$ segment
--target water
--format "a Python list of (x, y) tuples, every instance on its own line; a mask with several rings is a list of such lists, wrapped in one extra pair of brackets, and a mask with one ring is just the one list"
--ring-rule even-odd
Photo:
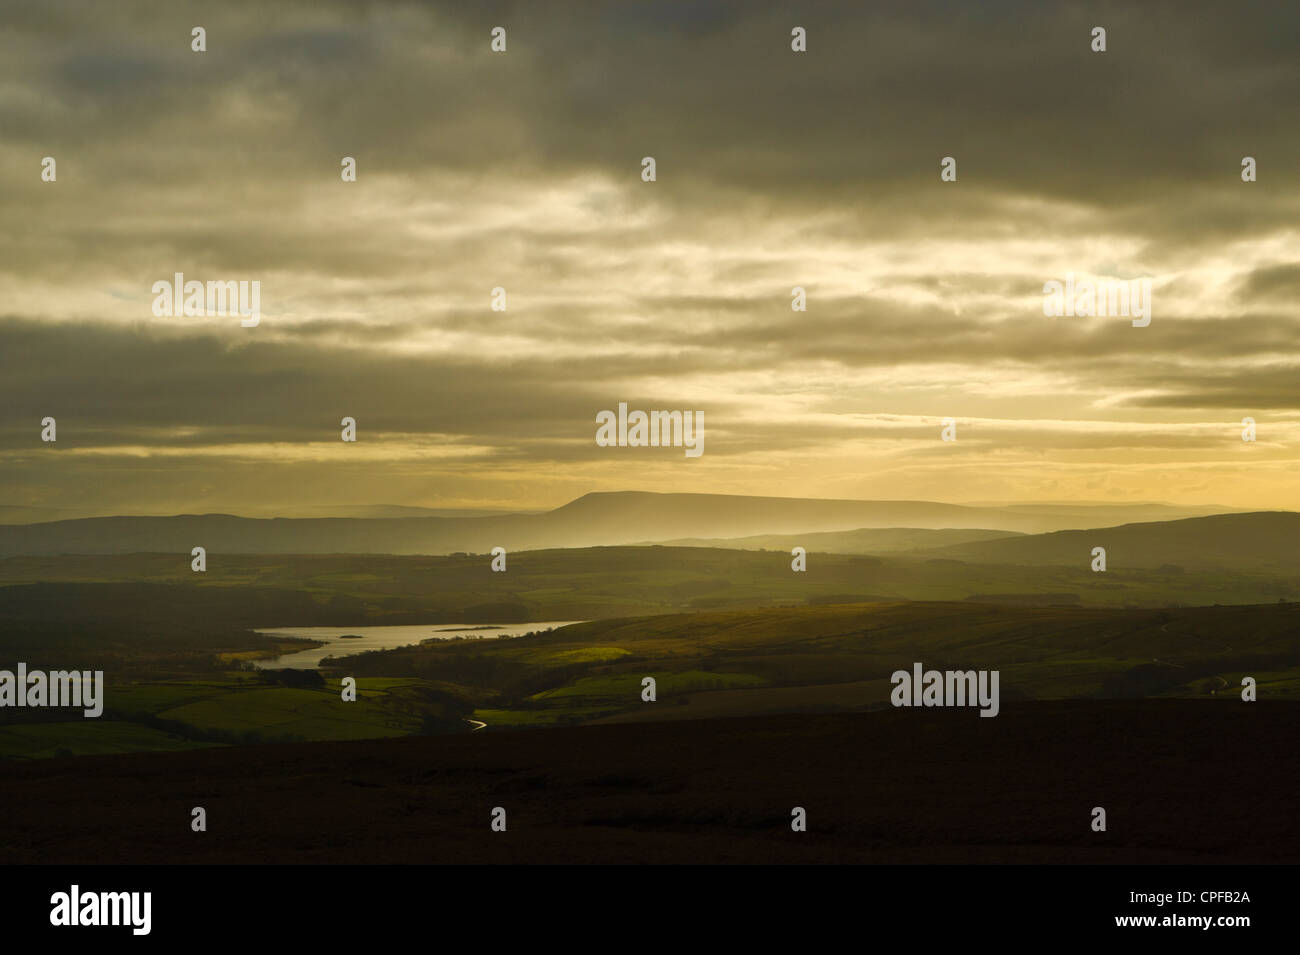
[[(434, 623), (422, 625), (351, 627), (288, 627), (255, 630), (258, 634), (302, 637), (325, 642), (325, 645), (275, 657), (253, 661), (259, 669), (315, 669), (325, 657), (415, 645), (429, 639), (451, 639), (457, 637), (489, 639), (518, 636), (531, 632), (543, 631), (584, 621), (558, 621), (515, 624), (444, 624)], [(356, 635), (360, 639), (341, 639), (345, 635)]]

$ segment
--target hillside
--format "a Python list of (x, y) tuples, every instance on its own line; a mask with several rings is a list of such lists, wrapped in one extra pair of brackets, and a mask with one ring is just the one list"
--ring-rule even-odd
[[(454, 683), (480, 705), (474, 716), (492, 727), (611, 719), (656, 721), (794, 711), (877, 708), (888, 705), (891, 673), (920, 661), (935, 667), (999, 670), (1004, 699), (1112, 698), (1166, 695), (1207, 697), (1251, 674), (1261, 683), (1264, 698), (1295, 700), (1300, 692), (1300, 604), (1166, 610), (1129, 610), (1058, 607), (1030, 608), (968, 603), (866, 603), (862, 604), (666, 615), (587, 622), (532, 636), (470, 644), (441, 642), (342, 657), (326, 668), (336, 675), (407, 677)], [(649, 706), (639, 698), (644, 676), (657, 679), (659, 702)]]
[(981, 563), (1035, 565), (1089, 566), (1093, 546), (1106, 548), (1108, 572), (1121, 574), (1127, 569), (1152, 569), (1164, 566), (1203, 570), (1215, 569), (1300, 575), (1300, 514), (1282, 511), (1220, 515), (1088, 530), (1065, 530), (1045, 534), (956, 544), (927, 550), (928, 555)]
[(804, 547), (808, 552), (869, 555), (913, 551), (1020, 535), (1016, 532), (985, 529), (933, 529), (901, 528), (862, 528), (851, 530), (782, 535), (759, 535), (736, 538), (689, 538), (662, 541), (663, 546), (675, 546), (751, 550), (771, 550), (789, 552), (796, 546)]
[[(486, 553), (498, 545), (510, 550), (602, 546), (679, 539), (737, 538), (758, 535), (798, 535), (872, 528), (963, 529), (1034, 533), (1070, 528), (1112, 525), (1131, 518), (1131, 506), (1052, 509), (977, 507), (918, 501), (858, 501), (635, 492), (592, 493), (546, 513), (461, 516), (254, 518), (228, 515), (130, 516), (98, 517), (0, 526), (0, 556), (153, 552), (187, 553), (195, 546), (228, 553), (255, 554), (387, 553), (410, 554)], [(1166, 508), (1169, 517), (1182, 517), (1189, 509)]]

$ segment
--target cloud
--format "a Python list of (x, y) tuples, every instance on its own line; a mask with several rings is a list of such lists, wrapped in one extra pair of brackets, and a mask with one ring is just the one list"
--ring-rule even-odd
[[(1123, 471), (1140, 452), (1173, 471), (1222, 459), (1219, 433), (1247, 414), (1280, 424), (1298, 407), (1299, 193), (1285, 171), (1300, 136), (1276, 111), (1300, 92), (1296, 10), (1261, 4), (966, 5), (950, 3), (482, 3), (271, 2), (168, 6), (129, 1), (35, 4), (13, 11), (0, 38), (0, 214), (20, 227), (1, 232), (0, 445), (21, 459), (0, 470), (0, 499), (90, 494), (121, 505), (133, 488), (94, 475), (131, 472), (143, 500), (295, 501), (302, 486), (321, 501), (458, 502), (544, 506), (588, 489), (657, 481), (677, 488), (779, 493), (798, 475), (800, 493), (912, 495), (919, 468), (945, 453), (927, 420), (952, 414), (983, 422), (948, 468), (994, 493), (1034, 497), (1034, 458)], [(595, 412), (624, 400), (645, 408), (706, 408), (707, 461), (609, 456), (589, 439)], [(261, 281), (264, 319), (255, 330), (221, 319), (154, 319), (151, 284), (178, 271), (188, 278)], [(1102, 281), (1153, 280), (1154, 322), (1042, 316), (1042, 284), (1070, 273)], [(319, 458), (343, 414), (356, 416), (369, 443), (352, 460)], [(1296, 491), (1265, 467), (1248, 493), (1277, 506), (1300, 506)], [(43, 415), (60, 418), (59, 453), (29, 447)], [(899, 415), (915, 431), (902, 436), (863, 425), (866, 415)], [(1274, 427), (1257, 460), (1295, 457)], [(1044, 473), (1043, 493), (1067, 494), (1072, 477)], [(488, 50), (494, 25), (508, 27), (508, 54)], [(1240, 182), (1240, 158), (1259, 160), (1259, 182)], [(790, 53), (793, 25), (808, 29), (809, 52)], [(957, 157), (958, 182), (939, 181), (941, 157)], [(207, 28), (208, 53), (190, 52), (192, 26)], [(1108, 52), (1088, 49), (1095, 24), (1108, 28)], [(340, 181), (341, 157), (357, 158), (358, 182)], [(39, 180), (44, 155), (58, 159), (58, 182)], [(790, 311), (792, 287), (808, 290), (808, 312)], [(657, 158), (658, 181), (640, 181), (644, 155)], [(491, 311), (489, 293), (506, 287), (508, 311)], [(1227, 501), (1211, 482), (1184, 493)], [(1222, 469), (1225, 490), (1246, 486)]]

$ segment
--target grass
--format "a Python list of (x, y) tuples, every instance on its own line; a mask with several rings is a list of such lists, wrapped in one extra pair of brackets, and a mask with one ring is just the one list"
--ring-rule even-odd
[[(1000, 606), (949, 602), (838, 605), (665, 615), (587, 622), (540, 635), (469, 648), (435, 644), (345, 661), (342, 666), (391, 673), (405, 669), (429, 679), (446, 679), (477, 695), (476, 718), (493, 727), (593, 720), (656, 719), (888, 706), (891, 673), (920, 661), (926, 668), (999, 670), (1002, 697), (1046, 700), (1106, 697), (1206, 697), (1225, 681), (1239, 688), (1241, 675), (1248, 672), (1258, 679), (1261, 698), (1296, 699), (1300, 690), (1300, 607), (1293, 604), (1165, 610)], [(641, 680), (654, 675), (660, 706), (641, 702)]]
[(591, 663), (612, 661), (629, 655), (629, 651), (622, 648), (592, 646), (550, 652), (538, 655), (536, 662), (545, 664), (564, 665), (575, 663)]
[(84, 719), (76, 722), (43, 723), (0, 726), (0, 754), (10, 758), (37, 759), (61, 756), (135, 752), (172, 751), (202, 748), (221, 744), (191, 740), (179, 735), (128, 722), (99, 719)]
[[(891, 674), (918, 661), (930, 669), (998, 669), (1002, 697), (1047, 700), (1110, 696), (1239, 699), (1241, 677), (1254, 676), (1260, 699), (1300, 700), (1300, 604), (1158, 610), (984, 605), (966, 602), (880, 602), (683, 613), (592, 621), (537, 635), (500, 641), (442, 641), (341, 659), (323, 689), (302, 689), (268, 685), (251, 672), (227, 671), (208, 678), (108, 684), (104, 719), (13, 725), (0, 729), (0, 756), (35, 758), (64, 754), (181, 749), (225, 743), (379, 738), (464, 728), (463, 715), (484, 722), (489, 732), (500, 728), (887, 708)], [(346, 674), (358, 678), (358, 701), (342, 701), (340, 678)], [(655, 677), (658, 700), (642, 702), (642, 679)], [(424, 716), (441, 705), (441, 722), (430, 731)]]
[(375, 694), (359, 693), (356, 702), (344, 702), (336, 689), (314, 690), (268, 687), (191, 702), (158, 713), (162, 719), (179, 721), (200, 731), (255, 732), (268, 738), (305, 740), (354, 739), (407, 735), (419, 725), (416, 720), (400, 717), (374, 701)]
[(567, 701), (567, 700), (624, 704), (641, 702), (642, 681), (646, 676), (656, 679), (656, 696), (669, 696), (691, 692), (744, 688), (768, 685), (768, 679), (750, 674), (710, 672), (695, 670), (677, 672), (655, 671), (607, 675), (583, 678), (565, 686), (535, 694), (531, 699), (541, 702)]
[(0, 726), (0, 758), (40, 758), (52, 756), (197, 748), (226, 743), (303, 740), (345, 740), (409, 735), (421, 728), (421, 716), (413, 694), (429, 685), (423, 681), (400, 677), (358, 679), (357, 701), (343, 702), (340, 680), (330, 681), (324, 689), (309, 690), (266, 685), (250, 674), (231, 673), (224, 679), (187, 682), (141, 683), (107, 687), (104, 717)]
[(619, 707), (589, 707), (567, 706), (562, 708), (514, 709), (500, 709), (488, 708), (476, 709), (470, 717), (486, 724), (488, 728), (521, 728), (553, 726), (596, 719), (619, 712)]

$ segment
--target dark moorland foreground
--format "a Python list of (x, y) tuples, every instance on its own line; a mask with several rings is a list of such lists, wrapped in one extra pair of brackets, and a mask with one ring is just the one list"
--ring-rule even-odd
[[(975, 709), (944, 708), (565, 727), (553, 729), (53, 759), (6, 765), (4, 811), (0, 816), (0, 861), (7, 863), (330, 863), (766, 862), (989, 863), (1300, 863), (1296, 806), (1300, 780), (1293, 747), (1300, 736), (1300, 704), (1168, 699), (1138, 700), (1005, 701), (998, 718), (980, 718)], [(788, 822), (794, 805), (808, 810), (808, 832), (793, 833)], [(508, 832), (490, 831), (490, 813), (498, 805), (508, 810)], [(208, 832), (191, 832), (190, 809), (207, 809)], [(1106, 808), (1108, 832), (1090, 831), (1092, 807)]]

